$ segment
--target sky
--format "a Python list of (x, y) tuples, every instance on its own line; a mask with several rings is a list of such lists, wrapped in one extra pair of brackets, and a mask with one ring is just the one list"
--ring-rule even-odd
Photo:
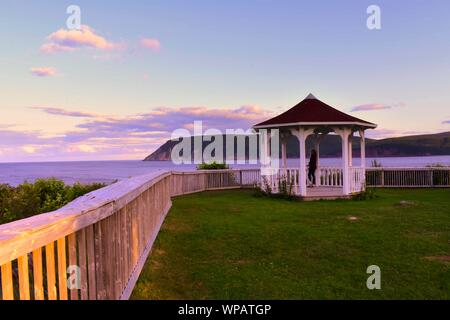
[[(205, 128), (229, 129), (238, 128), (246, 129), (295, 105), (310, 93), (328, 104), (352, 115), (378, 124), (378, 129), (368, 133), (369, 137), (378, 138), (450, 131), (450, 1), (397, 1), (359, 0), (337, 1), (234, 0), (220, 1), (188, 0), (127, 0), (56, 1), (52, 0), (0, 0), (0, 88), (0, 162), (104, 160), (142, 159), (170, 137), (177, 128), (191, 128), (194, 121), (203, 121)], [(370, 30), (367, 26), (367, 7), (374, 4), (381, 9), (381, 30)], [(71, 4), (81, 8), (81, 30), (70, 30), (66, 23), (69, 16), (66, 11)]]

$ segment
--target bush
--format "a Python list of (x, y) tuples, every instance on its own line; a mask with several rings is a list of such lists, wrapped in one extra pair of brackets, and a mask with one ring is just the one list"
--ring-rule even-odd
[(50, 179), (39, 179), (32, 183), (25, 182), (17, 187), (12, 187), (6, 184), (0, 185), (0, 224), (9, 222), (29, 217), (35, 215), (56, 210), (77, 198), (85, 194), (105, 186), (104, 184), (96, 183), (84, 185), (78, 183), (71, 186), (65, 185), (63, 181), (52, 178)]
[(253, 197), (267, 197), (280, 199), (291, 200), (295, 200), (299, 198), (293, 193), (293, 187), (294, 181), (293, 176), (289, 182), (286, 177), (283, 176), (278, 182), (278, 192), (274, 193), (270, 184), (266, 176), (262, 176), (262, 186), (255, 186)]
[(279, 190), (278, 197), (289, 200), (293, 200), (297, 198), (296, 197), (293, 192), (294, 179), (292, 176), (290, 182), (284, 175), (278, 182), (278, 186)]
[(437, 162), (436, 163), (432, 163), (425, 166), (428, 168), (448, 168), (448, 166), (444, 164)]
[(209, 163), (205, 163), (201, 164), (197, 167), (197, 170), (222, 170), (229, 169), (229, 166), (223, 163), (218, 163), (214, 161), (214, 162)]
[(378, 198), (378, 196), (376, 193), (376, 188), (366, 188), (365, 191), (361, 192), (357, 194), (352, 197), (352, 200), (358, 201), (362, 201), (367, 200)]

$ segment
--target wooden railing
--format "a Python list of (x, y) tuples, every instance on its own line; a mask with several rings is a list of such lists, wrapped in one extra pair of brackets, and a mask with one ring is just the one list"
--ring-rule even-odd
[(450, 167), (445, 167), (441, 168), (368, 168), (366, 171), (366, 185), (374, 187), (450, 187)]
[(249, 170), (200, 171), (186, 173), (166, 172), (137, 177), (119, 182), (81, 197), (68, 205), (54, 212), (40, 215), (0, 226), (0, 263), (1, 275), (0, 298), (7, 300), (17, 299), (26, 300), (83, 300), (128, 299), (132, 291), (167, 213), (171, 206), (171, 197), (205, 190), (248, 187), (255, 185), (260, 180), (259, 169)]

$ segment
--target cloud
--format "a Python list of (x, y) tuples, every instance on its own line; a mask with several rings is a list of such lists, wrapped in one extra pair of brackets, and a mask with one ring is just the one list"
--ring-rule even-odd
[(34, 131), (30, 132), (20, 131), (8, 126), (0, 127), (0, 161), (23, 161), (73, 160), (142, 159), (171, 137), (173, 131), (180, 128), (187, 128), (191, 131), (194, 121), (203, 121), (203, 130), (210, 128), (216, 128), (223, 132), (227, 129), (247, 129), (256, 123), (269, 118), (272, 114), (255, 105), (245, 105), (234, 108), (180, 107), (160, 107), (143, 114), (137, 114), (126, 116), (117, 116), (96, 114), (82, 111), (66, 110), (61, 108), (47, 107), (31, 107), (34, 109), (57, 116), (66, 117), (78, 117), (83, 121), (66, 132), (56, 135), (47, 136), (45, 132)]
[(68, 132), (61, 136), (46, 137), (44, 133), (37, 131), (31, 131), (27, 132), (9, 129), (0, 129), (0, 161), (12, 162), (21, 161), (49, 161), (81, 160), (141, 159), (160, 146), (166, 139), (156, 134), (155, 137), (129, 137), (125, 135), (119, 136), (115, 138), (95, 137), (92, 138), (85, 134), (80, 141), (69, 142), (72, 133)]
[(73, 117), (89, 118), (93, 118), (98, 116), (97, 114), (79, 111), (69, 111), (61, 108), (49, 107), (31, 107), (29, 108), (34, 109), (41, 110), (49, 114), (62, 116)]
[(92, 48), (100, 50), (113, 50), (121, 48), (121, 45), (114, 43), (99, 35), (90, 27), (86, 25), (83, 25), (80, 30), (73, 30), (61, 29), (49, 35), (47, 38), (48, 43), (42, 45), (40, 50), (45, 53), (68, 52), (74, 51), (83, 48)]
[(213, 128), (221, 130), (242, 128), (246, 130), (256, 123), (266, 119), (273, 114), (264, 111), (261, 107), (253, 105), (247, 105), (232, 109), (222, 109), (202, 107), (184, 107), (180, 108), (170, 107), (163, 107), (157, 108), (148, 113), (126, 116), (127, 117), (100, 116), (89, 120), (76, 126), (79, 130), (66, 134), (66, 140), (70, 142), (76, 142), (97, 137), (112, 138), (128, 137), (132, 136), (141, 138), (145, 137), (150, 138), (158, 137), (168, 139), (173, 131), (180, 128), (191, 128), (194, 121), (202, 121), (204, 129)]
[(446, 120), (441, 123), (443, 124), (450, 124), (450, 120)]
[(160, 51), (161, 47), (160, 41), (156, 39), (150, 38), (142, 38), (140, 41), (141, 48), (142, 47), (148, 49), (149, 49), (156, 52)]
[(390, 137), (400, 136), (402, 135), (402, 131), (393, 129), (378, 128), (375, 130), (370, 130), (366, 131), (366, 136), (369, 138), (378, 139), (382, 139)]
[(45, 139), (40, 139), (40, 133), (35, 131), (26, 132), (24, 131), (17, 131), (12, 129), (6, 128), (4, 129), (0, 128), (0, 146), (1, 148), (9, 146), (12, 147), (16, 146), (21, 147), (21, 146), (38, 144), (42, 143)]
[(405, 106), (405, 104), (403, 103), (394, 104), (390, 105), (376, 103), (372, 103), (370, 104), (366, 104), (352, 107), (350, 112), (367, 111), (382, 110)]
[(47, 67), (36, 67), (30, 69), (31, 74), (38, 77), (52, 77), (57, 75), (57, 71), (55, 68)]
[(95, 153), (97, 150), (94, 146), (86, 144), (80, 144), (71, 146), (68, 148), (68, 152), (76, 152), (91, 153)]
[(25, 145), (27, 146), (23, 146), (22, 149), (24, 151), (27, 153), (32, 154), (36, 152), (37, 148), (35, 146), (29, 145)]
[(378, 129), (378, 128), (375, 130), (370, 130), (366, 131), (366, 136), (369, 138), (377, 139), (381, 139), (397, 137), (414, 135), (429, 134), (433, 132), (421, 130), (420, 132), (419, 130), (413, 131), (408, 131), (393, 129), (382, 128)]

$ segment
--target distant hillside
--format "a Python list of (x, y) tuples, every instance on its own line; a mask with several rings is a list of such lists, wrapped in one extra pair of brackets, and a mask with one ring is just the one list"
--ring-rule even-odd
[[(450, 155), (450, 132), (443, 132), (445, 133), (409, 136), (377, 140), (371, 139), (366, 139), (366, 157), (396, 157), (419, 156), (446, 155)], [(320, 157), (339, 157), (341, 154), (341, 144), (340, 137), (335, 135), (327, 135), (322, 140), (320, 146)], [(147, 161), (158, 161), (171, 160), (171, 153), (173, 148), (179, 141), (169, 140), (144, 160)], [(288, 143), (288, 158), (297, 158), (299, 154), (298, 144), (296, 138), (291, 138)], [(354, 156), (359, 156), (359, 138), (353, 137), (354, 152)], [(307, 150), (311, 150), (314, 143), (313, 138), (309, 137), (307, 141)], [(246, 158), (248, 158), (248, 136), (246, 139)], [(203, 142), (203, 150), (207, 145), (211, 142)], [(193, 147), (193, 139), (191, 136), (191, 144)], [(225, 148), (225, 141), (224, 144), (224, 154), (226, 157)]]

